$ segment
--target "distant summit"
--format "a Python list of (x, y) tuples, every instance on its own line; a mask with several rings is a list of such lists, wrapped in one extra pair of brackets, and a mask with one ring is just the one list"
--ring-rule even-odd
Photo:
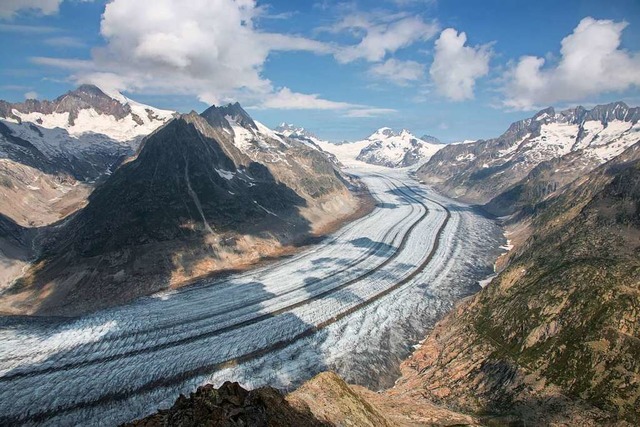
[(439, 141), (435, 143), (418, 138), (406, 129), (396, 132), (392, 129), (388, 127), (382, 127), (370, 135), (365, 141), (369, 141), (368, 145), (362, 149), (356, 159), (371, 164), (392, 167), (407, 167), (429, 159), (442, 147)]

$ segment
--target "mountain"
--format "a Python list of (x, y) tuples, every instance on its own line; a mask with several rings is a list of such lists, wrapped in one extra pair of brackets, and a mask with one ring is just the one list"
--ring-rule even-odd
[(428, 142), (418, 138), (405, 129), (398, 133), (389, 128), (385, 127), (379, 129), (366, 139), (368, 143), (359, 153), (357, 160), (372, 164), (390, 167), (404, 167), (413, 165), (421, 161), (430, 159), (443, 146), (438, 143)]
[[(563, 424), (570, 425), (637, 425), (640, 420), (640, 310), (640, 254), (640, 143), (636, 143), (620, 155), (569, 184), (556, 195), (536, 205), (527, 217), (527, 238), (514, 249), (509, 265), (482, 291), (461, 305), (438, 324), (421, 347), (402, 367), (403, 376), (391, 393), (443, 405), (467, 412), (503, 414), (506, 421), (537, 425)], [(520, 228), (516, 223), (510, 231)]]
[(341, 165), (337, 157), (328, 150), (334, 147), (334, 145), (328, 141), (320, 139), (314, 134), (304, 128), (282, 122), (275, 130), (279, 134), (286, 138), (294, 139), (312, 148), (320, 151), (339, 167)]
[(47, 230), (32, 268), (0, 300), (3, 311), (66, 315), (75, 314), (124, 302), (134, 297), (185, 284), (192, 280), (221, 270), (236, 268), (288, 250), (354, 212), (359, 203), (349, 190), (350, 183), (321, 152), (294, 139), (284, 138), (253, 119), (237, 103), (208, 109), (199, 115), (194, 112), (177, 117), (144, 139), (136, 158), (122, 165), (94, 190), (86, 207)]
[[(631, 108), (621, 102), (597, 106), (590, 110), (580, 107), (557, 112), (552, 107), (542, 110), (530, 118), (513, 123), (505, 133), (498, 138), (470, 143), (447, 145), (418, 170), (418, 177), (449, 196), (460, 198), (466, 201), (484, 204), (508, 190), (513, 191), (508, 199), (495, 202), (493, 206), (498, 214), (505, 213), (504, 206), (514, 202), (521, 205), (534, 203), (542, 199), (538, 197), (533, 200), (521, 199), (519, 195), (536, 194), (546, 196), (550, 188), (558, 188), (618, 155), (640, 139), (640, 108)], [(542, 175), (549, 176), (548, 170), (557, 171), (552, 179), (542, 179)], [(538, 170), (533, 169), (542, 164)]]
[(317, 136), (309, 131), (302, 127), (298, 127), (292, 124), (288, 124), (284, 122), (274, 129), (276, 132), (288, 138), (293, 138), (298, 140), (304, 143), (308, 144), (314, 148), (321, 149), (317, 143), (321, 141)]
[(134, 154), (142, 138), (171, 119), (174, 113), (140, 104), (119, 94), (107, 94), (95, 86), (84, 85), (52, 101), (29, 100), (16, 104), (0, 101), (0, 194), (8, 203), (0, 203), (0, 213), (8, 216), (21, 225), (31, 227), (50, 224), (63, 218), (85, 205), (95, 181), (111, 173), (125, 158)]

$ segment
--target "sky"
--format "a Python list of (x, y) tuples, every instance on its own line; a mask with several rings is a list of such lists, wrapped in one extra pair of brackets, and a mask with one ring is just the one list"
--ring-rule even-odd
[(632, 106), (640, 105), (640, 0), (535, 0), (379, 0), (375, 1), (287, 0), (0, 0), (0, 98), (14, 103), (28, 98), (53, 99), (82, 83), (91, 83), (153, 106), (185, 112), (237, 101), (256, 119), (273, 128), (283, 121), (305, 127), (321, 137), (334, 141), (362, 139), (380, 127), (405, 128), (420, 136), (428, 133), (446, 142), (497, 137), (514, 121), (528, 117), (543, 107), (589, 106), (621, 100)]

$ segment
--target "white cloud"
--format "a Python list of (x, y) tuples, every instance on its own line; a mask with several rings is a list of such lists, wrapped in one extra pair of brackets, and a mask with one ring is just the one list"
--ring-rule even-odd
[(296, 109), (350, 110), (371, 107), (328, 100), (314, 94), (301, 94), (286, 88), (276, 88), (263, 74), (263, 67), (270, 54), (275, 51), (306, 51), (318, 54), (333, 54), (336, 46), (297, 35), (265, 32), (256, 27), (255, 22), (268, 13), (268, 8), (256, 6), (256, 0), (191, 0), (187, 2), (180, 0), (114, 0), (106, 4), (101, 23), (101, 34), (106, 41), (105, 46), (93, 49), (91, 60), (38, 57), (31, 59), (35, 63), (75, 70), (71, 78), (79, 83), (93, 83), (108, 90), (125, 90), (161, 94), (178, 94), (195, 95), (206, 104), (218, 104), (236, 100), (263, 108)]
[(397, 112), (394, 109), (376, 108), (365, 105), (333, 101), (324, 99), (316, 94), (305, 94), (293, 92), (289, 88), (284, 87), (268, 97), (254, 108), (261, 109), (282, 109), (287, 110), (291, 109), (302, 110), (306, 109), (321, 110), (344, 110), (346, 117), (359, 118), (371, 117)]
[(401, 86), (405, 86), (412, 82), (423, 80), (425, 73), (425, 66), (422, 64), (415, 61), (403, 61), (392, 58), (382, 63), (377, 64), (371, 67), (369, 71), (373, 77), (386, 80)]
[[(255, 0), (193, 0), (185, 3), (179, 0), (114, 0), (106, 5), (101, 24), (101, 33), (107, 44), (103, 47), (93, 49), (91, 61), (37, 57), (32, 59), (36, 63), (80, 70), (72, 76), (75, 81), (93, 83), (111, 90), (145, 91), (161, 94), (194, 94), (204, 103), (215, 104), (237, 99), (251, 103), (273, 103), (284, 107), (286, 92), (275, 90), (271, 82), (261, 74), (264, 64), (272, 51), (308, 51), (320, 54), (329, 54), (334, 51), (331, 45), (296, 35), (261, 32), (253, 25), (267, 10), (257, 6)], [(289, 95), (288, 101), (292, 105), (315, 105), (319, 108), (326, 108), (331, 102), (310, 95), (304, 100)]]
[(620, 48), (621, 35), (628, 23), (608, 20), (597, 20), (586, 16), (578, 25), (573, 32), (562, 40), (561, 55), (557, 65), (545, 68), (545, 59), (533, 56), (524, 56), (506, 72), (504, 92), (506, 96), (504, 104), (509, 107), (517, 109), (529, 109), (562, 101), (579, 101), (598, 94), (614, 91), (622, 91), (632, 86), (640, 86), (640, 52), (629, 52)]
[(92, 61), (79, 59), (67, 58), (43, 57), (31, 57), (30, 61), (35, 64), (63, 68), (71, 70), (89, 70), (93, 68), (95, 64)]
[(293, 92), (288, 88), (284, 87), (278, 91), (273, 95), (268, 97), (261, 105), (262, 108), (285, 109), (306, 109), (329, 110), (354, 108), (354, 105), (346, 102), (339, 102), (322, 99), (316, 94), (305, 94)]
[(489, 63), (492, 53), (489, 45), (472, 46), (465, 46), (467, 39), (465, 32), (458, 33), (454, 28), (446, 28), (435, 43), (435, 50), (434, 61), (430, 68), (430, 74), (436, 86), (437, 92), (452, 100), (457, 101), (474, 98), (475, 81), (479, 78), (488, 74), (489, 70)]
[(45, 44), (56, 47), (71, 48), (79, 48), (87, 45), (82, 41), (77, 38), (68, 36), (61, 36), (59, 37), (52, 37), (45, 40), (44, 41)]
[(0, 17), (5, 19), (14, 17), (18, 12), (27, 10), (28, 11), (33, 11), (45, 15), (50, 15), (55, 14), (59, 11), (59, 6), (62, 0), (2, 0), (0, 3)]
[(366, 14), (352, 13), (333, 26), (322, 30), (334, 32), (347, 31), (361, 39), (357, 44), (336, 49), (335, 57), (339, 62), (346, 63), (361, 59), (373, 62), (382, 61), (387, 54), (395, 52), (400, 49), (405, 48), (419, 41), (425, 41), (430, 39), (438, 32), (438, 24), (426, 22), (420, 17), (403, 14)]
[(16, 24), (0, 24), (0, 32), (4, 32), (24, 34), (42, 34), (58, 32), (59, 30), (58, 28), (47, 26), (21, 25)]
[(38, 94), (34, 91), (30, 91), (26, 93), (25, 92), (24, 97), (26, 99), (38, 99)]
[(382, 108), (355, 108), (346, 112), (346, 117), (355, 118), (367, 118), (371, 117), (382, 116), (392, 114), (398, 111), (394, 109)]

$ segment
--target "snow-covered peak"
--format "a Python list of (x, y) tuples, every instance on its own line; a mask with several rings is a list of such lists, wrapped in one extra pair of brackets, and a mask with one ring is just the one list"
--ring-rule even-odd
[(167, 110), (158, 108), (145, 104), (139, 102), (129, 98), (120, 92), (99, 87), (100, 90), (106, 95), (115, 100), (119, 102), (123, 105), (129, 105), (134, 112), (138, 111), (139, 112), (143, 111), (148, 114), (147, 112), (150, 111), (159, 119), (167, 120), (175, 116), (176, 112), (171, 110)]
[(399, 132), (395, 132), (392, 128), (384, 127), (379, 129), (366, 139), (370, 143), (361, 150), (357, 158), (358, 160), (373, 164), (391, 167), (401, 167), (410, 166), (421, 161), (426, 161), (443, 146), (440, 144), (436, 144), (422, 140), (414, 135), (407, 129), (403, 129)]
[(367, 139), (373, 141), (382, 139), (397, 135), (394, 132), (391, 128), (387, 127), (382, 127), (370, 135)]
[[(23, 103), (9, 104), (8, 111), (3, 114), (5, 122), (15, 124), (14, 129), (30, 141), (29, 132), (35, 132), (34, 138), (39, 137), (43, 130), (60, 128), (71, 137), (77, 139), (87, 135), (102, 135), (107, 138), (136, 147), (142, 137), (150, 133), (171, 119), (175, 115), (173, 111), (158, 109), (132, 100), (119, 93), (107, 92), (93, 85), (83, 85), (51, 101), (28, 100)], [(38, 133), (30, 127), (20, 130), (24, 123), (30, 123), (41, 129)]]
[(275, 131), (281, 134), (286, 137), (290, 137), (294, 138), (299, 137), (318, 139), (315, 135), (307, 130), (303, 127), (298, 127), (293, 124), (289, 124), (284, 122), (277, 127), (276, 127)]

